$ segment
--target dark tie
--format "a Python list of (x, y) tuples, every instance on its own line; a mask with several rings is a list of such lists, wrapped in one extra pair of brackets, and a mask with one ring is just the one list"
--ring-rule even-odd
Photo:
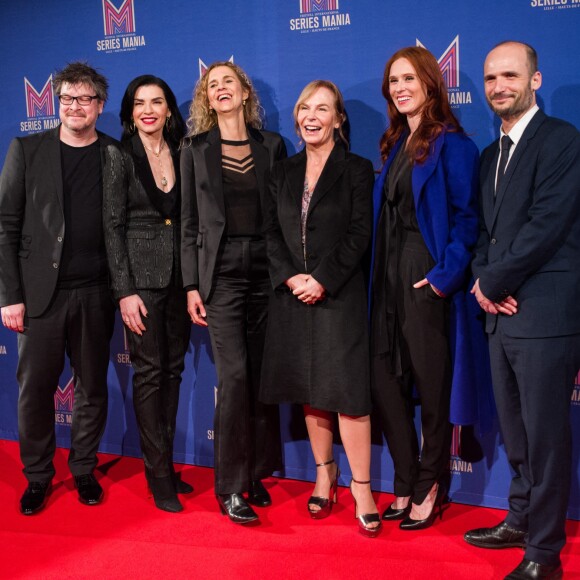
[(498, 170), (496, 182), (495, 195), (499, 189), (501, 181), (504, 175), (506, 168), (508, 162), (510, 149), (513, 143), (509, 136), (505, 135), (501, 138), (501, 144), (499, 165)]

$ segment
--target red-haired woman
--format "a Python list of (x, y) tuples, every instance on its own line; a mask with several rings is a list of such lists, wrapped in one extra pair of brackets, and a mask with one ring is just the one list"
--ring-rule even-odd
[[(478, 151), (451, 111), (443, 78), (436, 60), (431, 53), (421, 47), (409, 47), (397, 51), (386, 64), (382, 88), (388, 107), (389, 125), (380, 142), (384, 166), (374, 191), (375, 213), (371, 330), (373, 369), (373, 403), (380, 419), (395, 466), (394, 502), (383, 514), (383, 520), (402, 520), (399, 527), (409, 530), (427, 528), (441, 511), (446, 490), (439, 483), (449, 458), (450, 436), (449, 410), (452, 379), (457, 358), (451, 350), (461, 339), (454, 334), (458, 320), (464, 313), (471, 255), (478, 233), (477, 194)], [(414, 385), (420, 398), (423, 445), (420, 451), (414, 423)]]

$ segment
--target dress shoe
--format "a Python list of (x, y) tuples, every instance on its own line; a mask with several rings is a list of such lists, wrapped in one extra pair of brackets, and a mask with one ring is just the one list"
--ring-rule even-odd
[(445, 486), (441, 485), (438, 485), (437, 492), (431, 512), (426, 518), (419, 520), (415, 520), (408, 516), (400, 522), (399, 529), (407, 531), (412, 531), (425, 529), (431, 526), (434, 522), (437, 516), (442, 519), (443, 512), (448, 501)]
[(504, 521), (496, 526), (489, 528), (480, 528), (467, 531), (464, 535), (464, 540), (468, 543), (477, 547), (493, 549), (499, 549), (515, 547), (524, 548), (526, 547), (527, 532), (517, 530), (509, 525)]
[(253, 480), (250, 485), (250, 489), (248, 495), (247, 502), (255, 506), (260, 507), (266, 507), (272, 505), (271, 497), (269, 493), (264, 486), (261, 480)]
[(148, 476), (148, 483), (153, 496), (154, 502), (157, 508), (161, 510), (173, 513), (177, 513), (182, 511), (183, 507), (177, 496), (173, 478), (171, 476), (157, 477)]
[(28, 486), (21, 498), (20, 503), (20, 510), (23, 515), (32, 515), (42, 510), (46, 504), (49, 493), (50, 494), (52, 487), (51, 481), (47, 481), (43, 482), (29, 482)]
[(258, 516), (248, 504), (241, 493), (233, 493), (231, 494), (218, 494), (216, 497), (221, 511), (223, 515), (227, 515), (232, 522), (239, 524), (248, 524), (258, 520)]
[(88, 505), (96, 505), (100, 503), (103, 497), (103, 489), (92, 473), (76, 476), (74, 476), (75, 485), (78, 491), (79, 502)]
[(524, 558), (520, 564), (508, 575), (505, 578), (505, 580), (534, 580), (538, 579), (553, 580), (560, 580), (563, 576), (563, 571), (560, 563), (552, 565), (545, 565), (528, 560)]

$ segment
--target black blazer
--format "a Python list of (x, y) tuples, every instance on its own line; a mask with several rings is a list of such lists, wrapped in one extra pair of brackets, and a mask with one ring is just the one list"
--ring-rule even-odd
[(306, 257), (303, 252), (300, 221), (307, 159), (305, 150), (276, 165), (273, 171), (270, 186), (270, 195), (266, 208), (265, 228), (271, 281), (275, 290), (289, 278), (299, 273), (310, 273), (330, 294), (335, 296), (356, 270), (361, 270), (361, 260), (367, 249), (372, 229), (372, 191), (374, 176), (372, 165), (368, 160), (349, 152), (340, 144), (336, 144), (333, 149), (320, 176), (309, 205), (307, 221)]
[[(177, 277), (177, 282), (181, 287), (179, 260), (180, 238), (179, 210), (172, 216), (163, 214), (155, 196), (156, 186), (141, 138), (136, 135), (130, 140), (123, 144), (123, 150), (115, 152), (104, 178), (104, 195), (103, 214), (106, 247), (113, 293), (116, 299), (138, 293), (138, 289), (158, 289), (167, 287), (171, 282), (174, 269)], [(178, 159), (179, 153), (172, 152), (174, 163), (179, 204), (180, 188)]]
[[(572, 125), (538, 111), (527, 126), (512, 156), (494, 202), (494, 187), (499, 147), (497, 141), (484, 150), (481, 157), (481, 230), (472, 267), (475, 279), (480, 278), (480, 287), (484, 295), (491, 300), (499, 301), (510, 295), (518, 300), (518, 313), (505, 319), (505, 333), (513, 337), (534, 338), (566, 335), (580, 332), (580, 301), (577, 294), (580, 287), (580, 134)], [(496, 315), (486, 314), (486, 332), (493, 332), (497, 319)]]
[[(63, 202), (63, 190), (59, 134), (60, 126), (45, 132), (14, 139), (9, 148), (0, 180), (0, 305), (4, 306), (21, 303), (25, 303), (27, 316), (40, 317), (48, 306), (56, 289), (65, 233)], [(112, 155), (119, 153), (119, 143), (105, 134), (98, 132), (103, 174), (107, 172)]]
[[(214, 270), (218, 251), (225, 228), (225, 212), (221, 163), (222, 156), (219, 127), (214, 127), (208, 132), (197, 135), (183, 147), (181, 155), (182, 200), (181, 223), (182, 238), (181, 251), (183, 281), (184, 287), (197, 287), (203, 300), (206, 300), (212, 290)], [(286, 157), (286, 148), (280, 134), (259, 130), (248, 127), (248, 133), (251, 151), (253, 157), (262, 206), (268, 182), (269, 171), (275, 162)]]

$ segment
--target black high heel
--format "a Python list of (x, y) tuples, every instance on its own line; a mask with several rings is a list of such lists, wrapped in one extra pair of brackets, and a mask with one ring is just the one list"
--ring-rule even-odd
[(400, 529), (409, 531), (426, 529), (432, 525), (437, 516), (442, 519), (443, 512), (446, 508), (449, 502), (446, 491), (445, 486), (438, 485), (437, 494), (431, 511), (427, 518), (420, 520), (415, 520), (407, 516), (399, 525)]
[(156, 507), (161, 510), (174, 513), (181, 512), (184, 508), (177, 497), (174, 485), (171, 476), (157, 478), (155, 477), (147, 477)]
[[(338, 479), (340, 475), (340, 471), (337, 466), (335, 476), (331, 483), (329, 493), (329, 497), (327, 498), (316, 496), (311, 496), (308, 501), (307, 507), (310, 514), (313, 519), (323, 519), (329, 516), (331, 512), (333, 503), (337, 503), (337, 495)], [(318, 467), (323, 467), (335, 463), (334, 459), (315, 465)], [(311, 505), (319, 507), (319, 509), (311, 509)]]
[(193, 493), (194, 489), (192, 485), (186, 482), (181, 479), (181, 473), (176, 472), (174, 466), (170, 464), (170, 471), (172, 480), (177, 494), (189, 494)]
[[(359, 528), (359, 533), (369, 538), (373, 538), (378, 536), (382, 529), (382, 523), (378, 512), (376, 513), (364, 514), (358, 515), (358, 504), (352, 490), (352, 482), (362, 485), (366, 484), (370, 485), (371, 481), (358, 481), (353, 477), (349, 486), (349, 489), (355, 504), (355, 517), (358, 521)], [(377, 527), (369, 527), (369, 524), (378, 523)]]
[(385, 510), (382, 515), (382, 520), (389, 521), (402, 520), (406, 518), (409, 514), (411, 510), (412, 497), (410, 497), (407, 505), (403, 508), (395, 508), (391, 505), (387, 508)]

